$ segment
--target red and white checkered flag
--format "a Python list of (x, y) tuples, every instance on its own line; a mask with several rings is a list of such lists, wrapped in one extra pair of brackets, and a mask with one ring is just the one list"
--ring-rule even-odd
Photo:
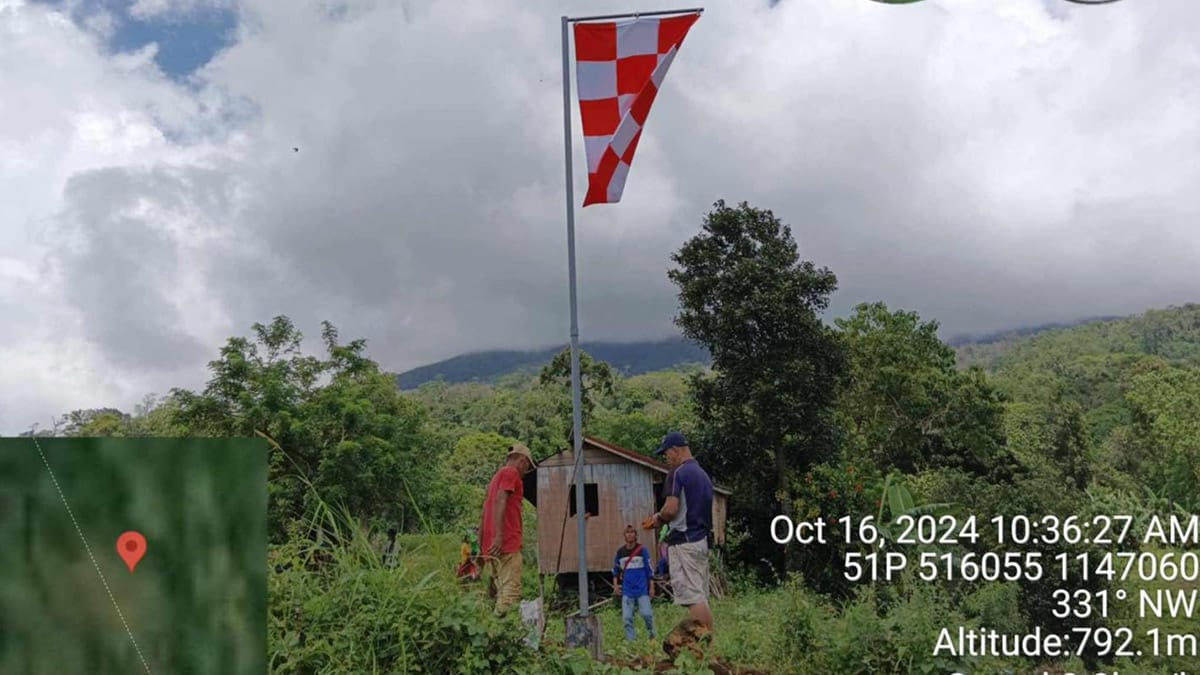
[(598, 203), (617, 203), (620, 199), (638, 142), (652, 104), (670, 65), (688, 31), (699, 17), (699, 12), (665, 18), (640, 18), (630, 21), (574, 24), (578, 90), (588, 169), (588, 189), (583, 206)]

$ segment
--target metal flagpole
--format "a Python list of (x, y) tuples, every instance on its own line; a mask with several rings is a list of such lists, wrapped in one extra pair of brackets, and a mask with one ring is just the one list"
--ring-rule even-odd
[(575, 247), (570, 99), (570, 88), (568, 36), (569, 17), (562, 16), (563, 98), (567, 231), (570, 310), (571, 366), (573, 418), (573, 440), (576, 511), (578, 522), (578, 547), (579, 563), (578, 574), (580, 615), (586, 617), (588, 613), (588, 599), (585, 536), (586, 523), (583, 467), (581, 404), (581, 380), (578, 347), (578, 325)]
[(564, 125), (565, 173), (570, 310), (571, 364), (573, 419), (573, 440), (576, 511), (578, 522), (578, 544), (579, 566), (578, 573), (580, 616), (588, 616), (588, 598), (585, 536), (586, 518), (583, 466), (581, 404), (581, 380), (578, 341), (578, 320), (577, 303), (573, 187), (570, 98), (569, 24), (575, 22), (702, 12), (703, 8), (605, 15), (573, 18), (562, 16), (563, 113)]

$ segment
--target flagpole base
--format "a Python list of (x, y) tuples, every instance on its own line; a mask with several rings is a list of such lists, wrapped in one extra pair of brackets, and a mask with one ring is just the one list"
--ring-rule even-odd
[(570, 649), (582, 647), (587, 650), (593, 659), (598, 661), (603, 660), (603, 647), (601, 623), (597, 614), (590, 614), (586, 616), (578, 615), (566, 616), (565, 621), (565, 646)]

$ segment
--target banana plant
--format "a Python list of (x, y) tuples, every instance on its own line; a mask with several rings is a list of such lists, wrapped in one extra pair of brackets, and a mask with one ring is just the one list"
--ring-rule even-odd
[[(940, 521), (941, 516), (953, 513), (957, 505), (949, 502), (916, 505), (913, 496), (904, 483), (903, 475), (894, 471), (887, 475), (881, 493), (878, 512), (875, 521), (875, 526), (885, 546), (895, 544), (903, 528), (896, 522), (900, 517), (907, 516), (914, 519), (924, 516), (932, 516)], [(885, 508), (889, 513), (890, 519), (885, 521), (884, 516)]]

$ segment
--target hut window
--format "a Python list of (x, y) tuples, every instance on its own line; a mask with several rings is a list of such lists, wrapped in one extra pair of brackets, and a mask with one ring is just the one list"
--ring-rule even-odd
[[(584, 490), (585, 513), (589, 513), (595, 516), (599, 515), (599, 508), (598, 487), (598, 483), (584, 483)], [(569, 515), (573, 517), (577, 512), (576, 490), (573, 484), (570, 489)]]

